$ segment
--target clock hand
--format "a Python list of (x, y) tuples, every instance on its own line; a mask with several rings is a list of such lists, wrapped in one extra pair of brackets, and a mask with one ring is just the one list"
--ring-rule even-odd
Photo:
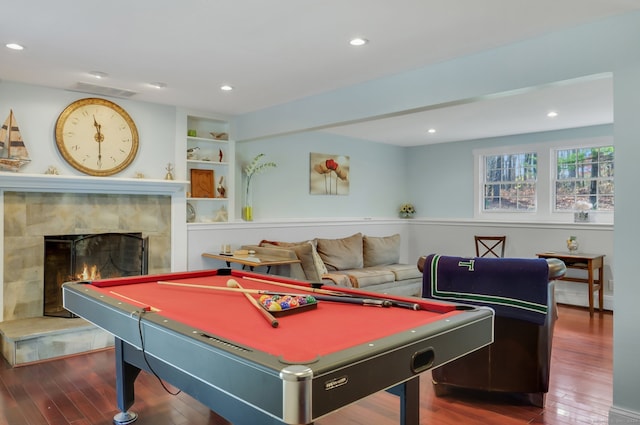
[(101, 146), (102, 143), (104, 139), (103, 133), (102, 135), (101, 130), (101, 126), (97, 121), (94, 114), (94, 125), (97, 131), (97, 132), (94, 138), (98, 144), (98, 154), (97, 167), (101, 167), (102, 163)]

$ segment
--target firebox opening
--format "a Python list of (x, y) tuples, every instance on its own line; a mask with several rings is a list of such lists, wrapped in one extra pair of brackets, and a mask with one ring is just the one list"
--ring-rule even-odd
[(72, 313), (64, 309), (62, 301), (62, 283), (69, 281), (86, 280), (141, 275), (148, 274), (148, 237), (143, 237), (141, 233), (102, 233), (98, 234), (44, 236), (44, 275), (43, 312), (44, 316), (65, 317), (75, 317)]

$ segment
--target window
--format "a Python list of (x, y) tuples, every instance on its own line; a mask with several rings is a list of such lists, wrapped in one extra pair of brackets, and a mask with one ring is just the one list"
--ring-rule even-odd
[(597, 136), (599, 137), (556, 140), (547, 140), (539, 143), (504, 145), (473, 149), (474, 165), (474, 218), (485, 220), (548, 222), (574, 222), (582, 207), (589, 210), (589, 222), (606, 224), (614, 221), (614, 146), (612, 136)]
[(533, 152), (521, 153), (494, 155), (488, 155), (484, 157), (483, 212), (496, 211), (531, 212), (536, 210), (537, 153)]
[(556, 171), (555, 176), (555, 211), (595, 210), (600, 211), (614, 211), (614, 149), (612, 145), (595, 147), (564, 149), (555, 150)]

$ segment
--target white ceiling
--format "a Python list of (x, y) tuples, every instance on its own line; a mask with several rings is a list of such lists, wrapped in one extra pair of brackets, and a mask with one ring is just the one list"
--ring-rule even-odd
[[(442, 61), (640, 8), (640, 0), (355, 0), (111, 0), (102, 2), (70, 0), (0, 0), (3, 18), (0, 27), (0, 79), (58, 88), (68, 89), (81, 82), (134, 91), (133, 100), (181, 106), (228, 115), (241, 114)], [(434, 142), (545, 130), (551, 121), (534, 119), (541, 114), (522, 105), (537, 105), (545, 114), (548, 107), (562, 108), (554, 124), (571, 127), (611, 122), (611, 80), (605, 78), (573, 85), (561, 85), (519, 95), (466, 103), (448, 108), (422, 112), (417, 128), (402, 122), (402, 132), (394, 122), (374, 123), (335, 129), (351, 136), (407, 146)], [(366, 37), (371, 43), (359, 48), (350, 47), (348, 40), (355, 36)], [(26, 46), (24, 51), (12, 51), (3, 46), (11, 41)], [(109, 76), (99, 81), (89, 75), (90, 71), (103, 71)], [(231, 92), (221, 92), (218, 87), (226, 82), (236, 88)], [(431, 139), (424, 136), (428, 126), (439, 130)], [(150, 82), (166, 82), (165, 89), (152, 88)]]

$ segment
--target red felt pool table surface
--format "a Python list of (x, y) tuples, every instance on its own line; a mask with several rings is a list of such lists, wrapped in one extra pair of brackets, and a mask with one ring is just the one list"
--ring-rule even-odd
[[(398, 301), (409, 301), (420, 305), (421, 309), (417, 311), (406, 308), (365, 306), (327, 301), (318, 301), (318, 308), (278, 317), (279, 326), (275, 328), (270, 325), (258, 310), (242, 293), (209, 289), (204, 286), (227, 287), (227, 280), (234, 279), (245, 289), (255, 289), (279, 292), (311, 293), (307, 283), (290, 279), (235, 270), (230, 271), (231, 275), (220, 275), (218, 270), (109, 279), (93, 282), (92, 288), (107, 296), (117, 299), (138, 309), (151, 308), (154, 312), (145, 314), (156, 314), (181, 323), (201, 332), (280, 357), (284, 362), (301, 363), (396, 333), (408, 332), (417, 327), (461, 313), (449, 304), (415, 298), (384, 296)], [(381, 296), (376, 294), (326, 285), (325, 289), (339, 290), (360, 295)], [(300, 285), (299, 291), (268, 284), (269, 280), (279, 282)], [(161, 280), (184, 284), (202, 285), (202, 288), (172, 286), (157, 283)], [(260, 296), (253, 294), (256, 299)]]

